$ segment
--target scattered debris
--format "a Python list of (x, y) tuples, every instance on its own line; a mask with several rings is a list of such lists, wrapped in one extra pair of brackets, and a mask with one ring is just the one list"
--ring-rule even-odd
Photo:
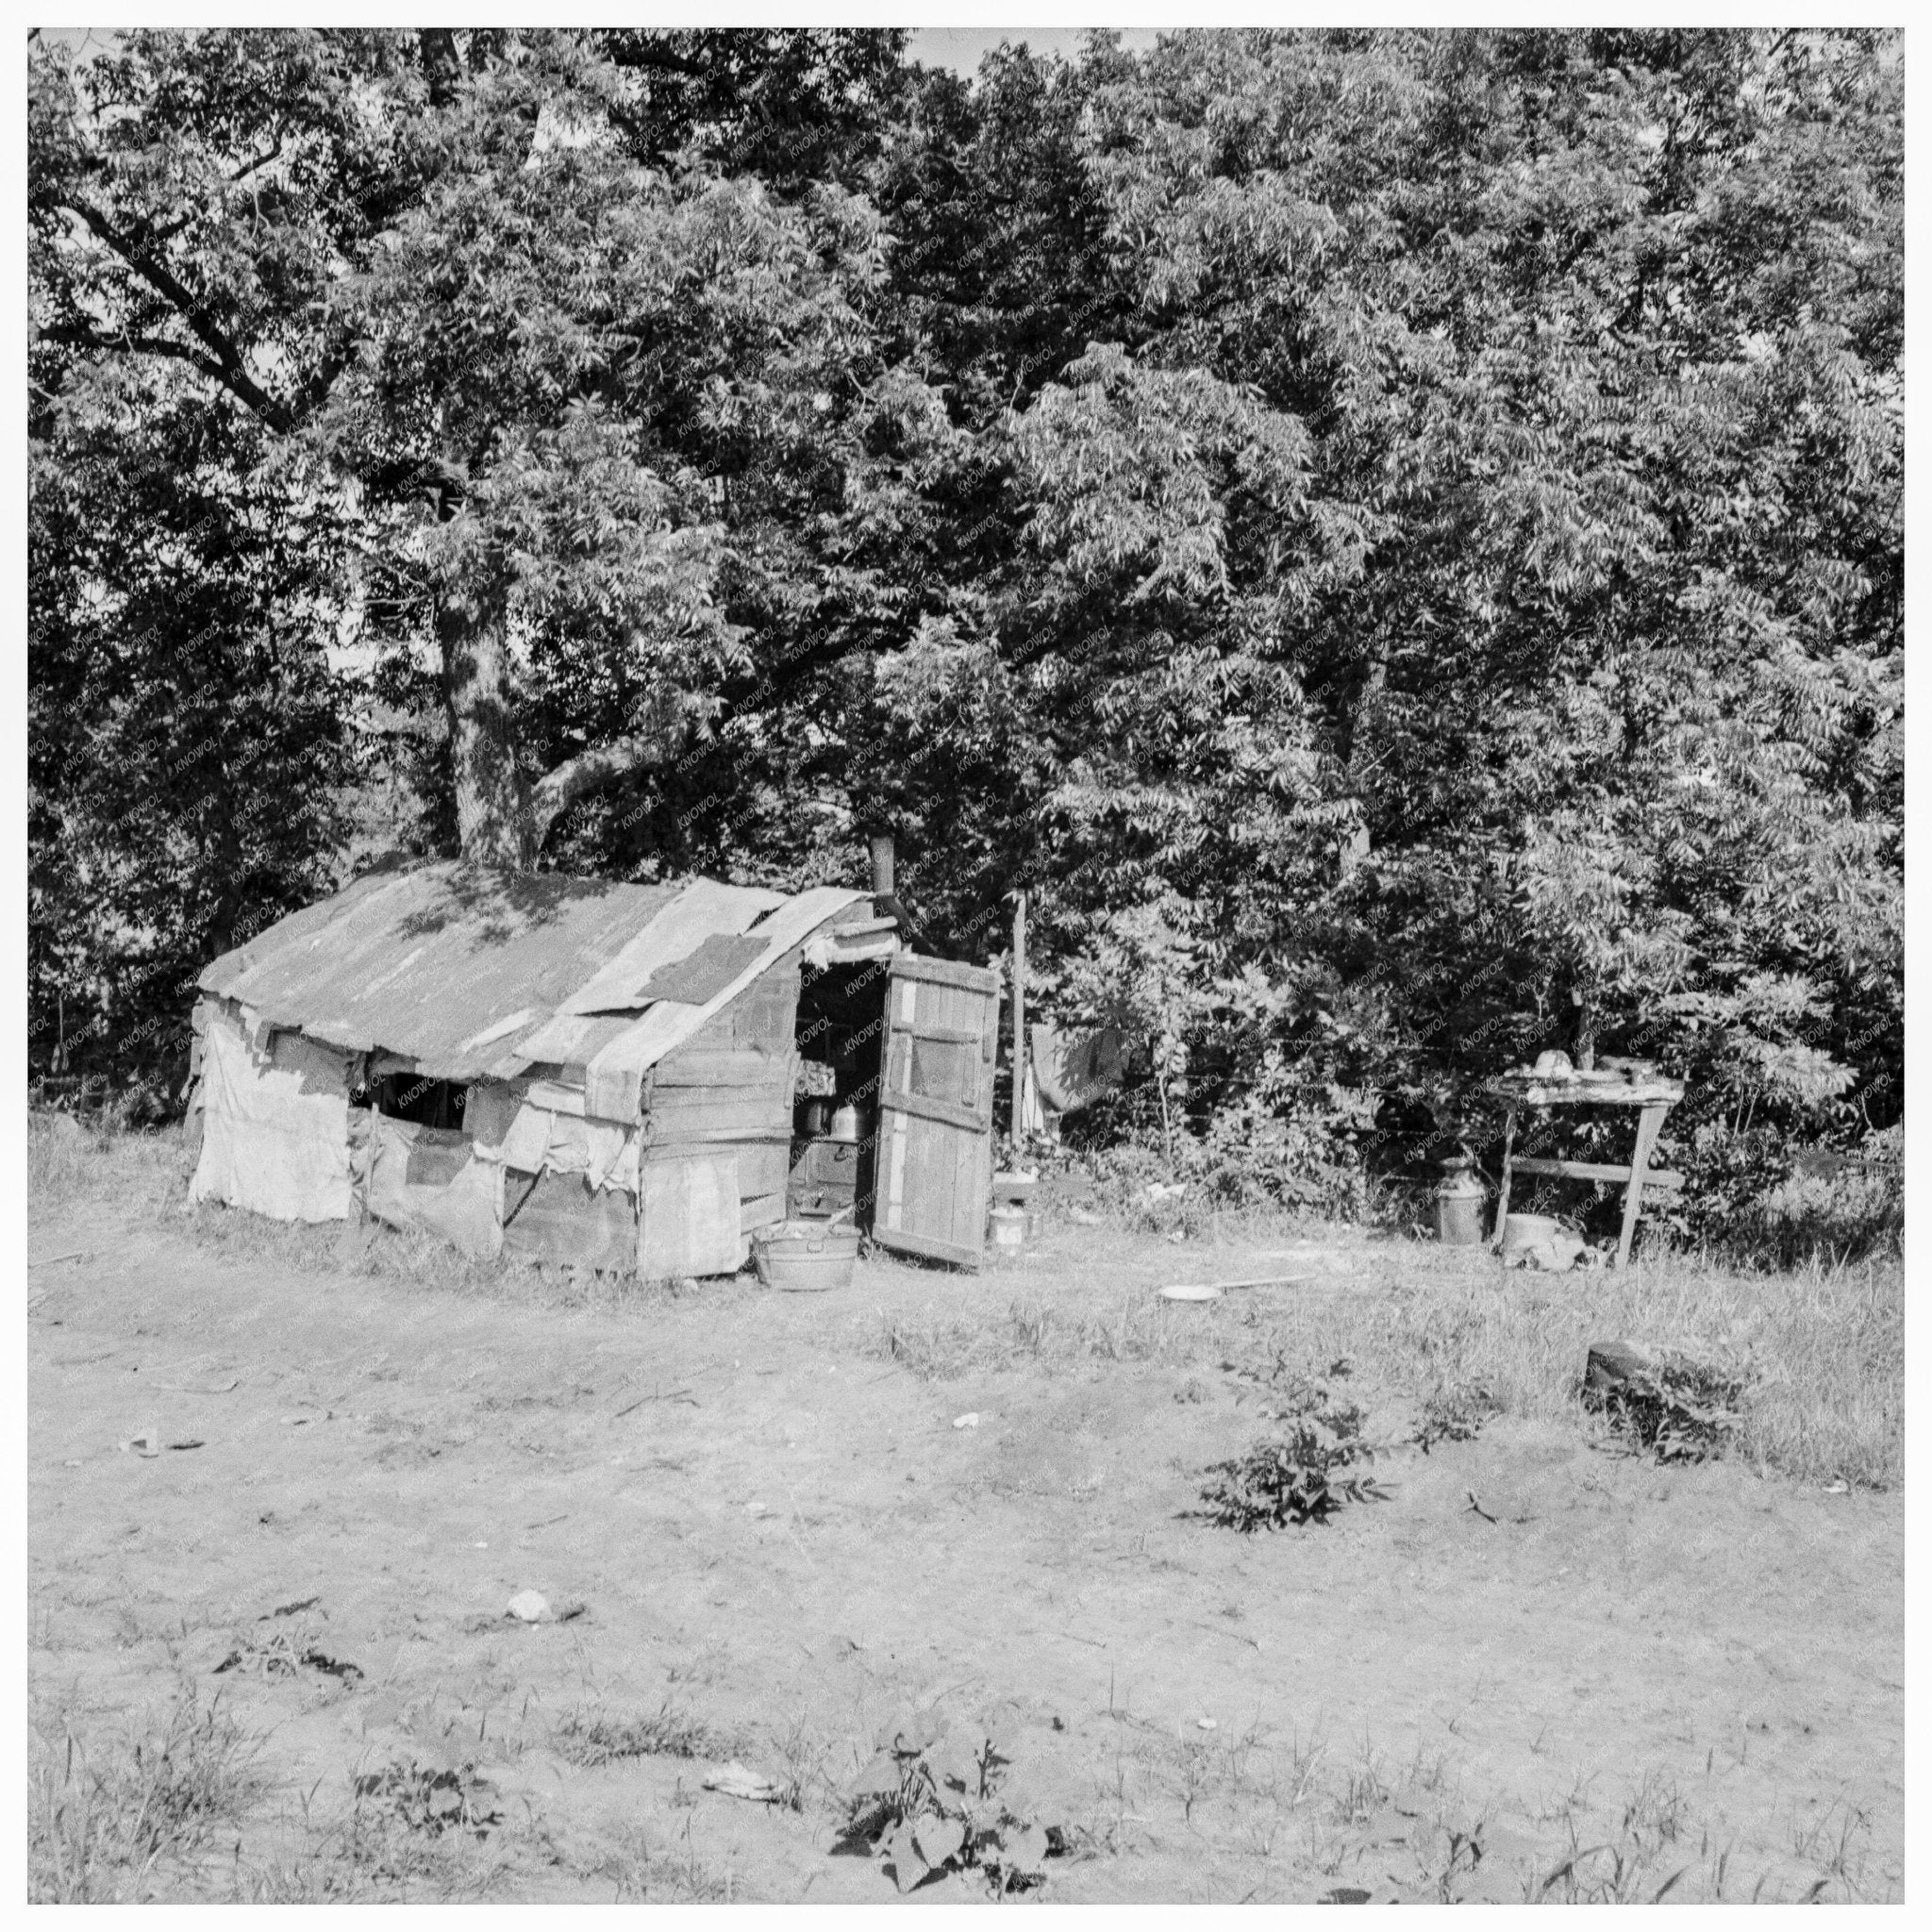
[(305, 1413), (293, 1413), (282, 1416), (279, 1420), (283, 1426), (301, 1426), (335, 1419), (335, 1412), (331, 1409), (325, 1409), (319, 1415)]
[(677, 1402), (695, 1407), (701, 1406), (688, 1388), (680, 1388), (668, 1392), (654, 1390), (650, 1394), (639, 1397), (613, 1413), (612, 1420), (619, 1420), (649, 1403), (658, 1401)]
[(1212, 1731), (1218, 1728), (1218, 1721), (1210, 1717), (1203, 1717), (1197, 1720), (1197, 1728), (1206, 1731)]
[(308, 1642), (304, 1635), (278, 1630), (264, 1636), (248, 1635), (212, 1669), (215, 1675), (233, 1672), (255, 1676), (294, 1678), (307, 1670), (332, 1676), (348, 1687), (361, 1681), (366, 1674), (358, 1663), (333, 1657)]
[(969, 1412), (954, 1419), (952, 1426), (957, 1430), (976, 1428), (979, 1424), (980, 1418), (977, 1412)]
[(1742, 1379), (1668, 1350), (1651, 1357), (1626, 1342), (1605, 1342), (1591, 1347), (1579, 1395), (1585, 1407), (1605, 1416), (1613, 1429), (1639, 1448), (1654, 1453), (1658, 1461), (1705, 1459), (1720, 1455), (1741, 1420)]
[(50, 1257), (29, 1259), (28, 1264), (29, 1268), (50, 1266), (87, 1258), (89, 1250), (75, 1250)]
[(1493, 1524), (1500, 1521), (1497, 1517), (1484, 1509), (1473, 1490), (1465, 1490), (1470, 1509), (1484, 1520)]
[(1350, 1886), (1339, 1886), (1321, 1895), (1318, 1904), (1369, 1904), (1373, 1898), (1371, 1892), (1364, 1888)]
[(117, 1447), (124, 1453), (135, 1453), (146, 1457), (153, 1457), (159, 1455), (162, 1447), (159, 1432), (157, 1428), (150, 1426), (121, 1441)]
[(301, 1660), (303, 1666), (336, 1677), (346, 1685), (361, 1681), (365, 1675), (362, 1668), (350, 1660), (334, 1658), (318, 1649), (311, 1648), (304, 1652)]
[(1579, 1266), (1591, 1269), (1607, 1267), (1612, 1247), (1592, 1244), (1567, 1228), (1558, 1226), (1534, 1239), (1513, 1242), (1506, 1241), (1501, 1257), (1504, 1266), (1557, 1273), (1568, 1272)]
[(835, 1853), (878, 1858), (891, 1869), (898, 1890), (905, 1893), (947, 1873), (977, 1870), (995, 1896), (1033, 1890), (1044, 1882), (1044, 1860), (1066, 1854), (1069, 1840), (1061, 1827), (1040, 1825), (1000, 1794), (1008, 1762), (989, 1738), (951, 1737), (936, 1711), (903, 1712), (877, 1735), (877, 1755), (850, 1788), (847, 1823)]
[(1299, 1286), (1309, 1278), (1304, 1274), (1248, 1278), (1214, 1284), (1175, 1284), (1162, 1288), (1159, 1291), (1162, 1298), (1177, 1301), (1204, 1301), (1216, 1299), (1229, 1292), (1267, 1288)]
[(526, 1624), (557, 1621), (545, 1597), (534, 1590), (525, 1590), (512, 1596), (506, 1608), (506, 1615)]
[(1075, 1204), (1067, 1208), (1067, 1218), (1074, 1225), (1091, 1227), (1102, 1224), (1104, 1218), (1098, 1211), (1083, 1204)]
[(702, 1782), (705, 1789), (754, 1802), (768, 1803), (782, 1803), (787, 1795), (785, 1788), (733, 1760), (705, 1777)]
[(257, 1621), (265, 1621), (290, 1616), (319, 1607), (322, 1600), (319, 1594), (308, 1598), (294, 1601), (275, 1607)]

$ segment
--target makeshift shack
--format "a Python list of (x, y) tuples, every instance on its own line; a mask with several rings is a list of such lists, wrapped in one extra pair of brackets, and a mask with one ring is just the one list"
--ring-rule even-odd
[(436, 1232), (468, 1250), (662, 1277), (735, 1272), (756, 1229), (786, 1218), (802, 1063), (808, 1055), (849, 1107), (874, 1108), (854, 1209), (880, 1242), (911, 1253), (971, 1263), (982, 1253), (990, 1195), (992, 1049), (999, 987), (991, 972), (910, 955), (867, 892), (825, 887), (792, 895), (698, 879), (651, 887), (444, 864), (375, 874), (266, 929), (202, 973), (193, 1073), (203, 1141), (190, 1193), (285, 1220), (325, 1221), (362, 1215)]

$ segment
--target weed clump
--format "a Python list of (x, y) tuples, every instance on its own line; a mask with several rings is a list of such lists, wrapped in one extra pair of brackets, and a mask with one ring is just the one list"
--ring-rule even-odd
[(905, 1713), (885, 1727), (876, 1740), (877, 1755), (857, 1779), (848, 1795), (846, 1824), (837, 1849), (848, 1855), (880, 1857), (902, 1893), (949, 1872), (976, 1871), (995, 1896), (1034, 1890), (1044, 1882), (1044, 1860), (1067, 1852), (1067, 1837), (1059, 1827), (1042, 1826), (1014, 1809), (1001, 1794), (1006, 1760), (990, 1739), (949, 1738), (943, 1721), (929, 1713)]
[(1284, 1428), (1280, 1437), (1257, 1442), (1241, 1457), (1210, 1465), (1206, 1473), (1214, 1479), (1199, 1492), (1213, 1524), (1247, 1533), (1325, 1520), (1346, 1503), (1387, 1500), (1391, 1492), (1365, 1470), (1376, 1452), (1363, 1435), (1364, 1415), (1358, 1405), (1332, 1397), (1326, 1387), (1300, 1375), (1289, 1375), (1284, 1405), (1271, 1414)]
[(412, 1832), (434, 1836), (448, 1831), (464, 1831), (481, 1839), (501, 1821), (501, 1813), (490, 1801), (490, 1787), (470, 1763), (450, 1767), (424, 1766), (413, 1761), (392, 1764), (355, 1778), (358, 1814), (371, 1814)]
[(1652, 1453), (1659, 1462), (1707, 1460), (1722, 1454), (1741, 1423), (1742, 1379), (1670, 1351), (1651, 1358), (1621, 1343), (1592, 1348), (1578, 1394), (1585, 1407), (1604, 1416), (1613, 1432), (1637, 1451)]
[(579, 1710), (567, 1713), (553, 1732), (554, 1746), (568, 1762), (585, 1769), (623, 1759), (657, 1756), (688, 1759), (729, 1756), (730, 1741), (701, 1722), (665, 1703), (655, 1715), (622, 1719)]
[(263, 1786), (254, 1768), (258, 1740), (242, 1732), (215, 1698), (204, 1708), (192, 1690), (182, 1695), (159, 1727), (130, 1740), (124, 1750), (91, 1755), (70, 1728), (58, 1749), (42, 1755), (32, 1774), (29, 1825), (29, 1899), (65, 1903), (137, 1901), (159, 1868), (190, 1858), (204, 1848), (217, 1829), (242, 1816), (259, 1797)]
[(1422, 1414), (1411, 1440), (1426, 1456), (1435, 1444), (1441, 1441), (1464, 1441), (1474, 1440), (1491, 1417), (1501, 1412), (1502, 1405), (1479, 1383), (1437, 1390), (1424, 1400)]

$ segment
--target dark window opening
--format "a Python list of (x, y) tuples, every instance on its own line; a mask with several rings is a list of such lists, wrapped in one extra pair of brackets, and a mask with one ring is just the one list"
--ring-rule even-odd
[(434, 1128), (458, 1130), (462, 1128), (468, 1084), (431, 1078), (414, 1074), (389, 1074), (358, 1090), (353, 1098), (356, 1105), (371, 1106), (387, 1117)]

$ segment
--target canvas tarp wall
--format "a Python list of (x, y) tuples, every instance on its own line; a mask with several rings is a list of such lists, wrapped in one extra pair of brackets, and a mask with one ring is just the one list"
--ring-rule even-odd
[(734, 1152), (649, 1161), (642, 1167), (637, 1252), (638, 1273), (647, 1280), (736, 1274), (749, 1256), (749, 1243), (741, 1224), (740, 1161)]
[(635, 1127), (584, 1116), (582, 1092), (553, 1081), (478, 1083), (470, 1090), (464, 1126), (473, 1137), (478, 1159), (528, 1173), (542, 1171), (583, 1174), (591, 1189), (617, 1189), (635, 1194), (638, 1184), (639, 1136)]
[(478, 1158), (469, 1136), (373, 1114), (365, 1201), (370, 1214), (392, 1225), (433, 1232), (469, 1253), (493, 1257), (502, 1247), (503, 1166)]
[(345, 1219), (350, 1211), (349, 1099), (353, 1058), (291, 1032), (275, 1032), (261, 1048), (232, 1016), (216, 1011), (208, 1016), (201, 1067), (205, 1120), (200, 1156), (190, 1188), (191, 1201), (220, 1201), (279, 1220), (314, 1222)]

